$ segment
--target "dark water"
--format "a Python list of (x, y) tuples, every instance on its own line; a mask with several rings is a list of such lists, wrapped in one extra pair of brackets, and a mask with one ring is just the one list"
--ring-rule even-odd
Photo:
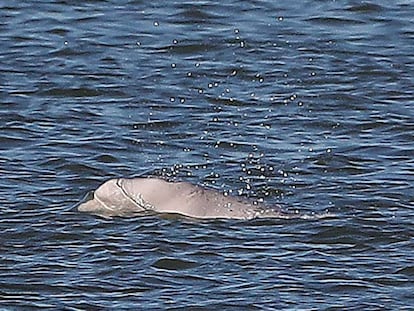
[[(0, 1), (0, 310), (101, 310), (105, 309), (242, 310), (414, 310), (414, 106), (414, 7), (412, 1), (170, 1)], [(272, 204), (279, 203), (286, 209), (309, 215), (329, 212), (336, 216), (321, 219), (198, 222), (174, 217), (117, 218), (108, 220), (77, 212), (74, 206), (89, 191), (111, 177), (152, 175), (187, 181)]]

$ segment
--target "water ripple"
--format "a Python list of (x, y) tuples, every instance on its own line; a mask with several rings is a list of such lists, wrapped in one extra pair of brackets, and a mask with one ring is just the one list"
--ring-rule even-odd
[[(408, 310), (412, 305), (413, 250), (413, 147), (412, 8), (408, 3), (312, 1), (305, 5), (291, 1), (233, 2), (225, 3), (201, 2), (144, 2), (129, 0), (116, 3), (93, 1), (75, 2), (61, 1), (0, 3), (0, 244), (0, 306), (6, 309), (69, 309), (73, 310), (134, 309), (144, 306), (148, 309), (209, 310), (214, 308), (260, 310), (289, 309)], [(188, 181), (232, 195), (246, 197), (270, 205), (281, 204), (285, 210), (310, 216), (297, 219), (265, 219), (250, 221), (200, 221), (169, 215), (106, 219), (76, 212), (76, 206), (86, 194), (111, 177), (145, 175)]]

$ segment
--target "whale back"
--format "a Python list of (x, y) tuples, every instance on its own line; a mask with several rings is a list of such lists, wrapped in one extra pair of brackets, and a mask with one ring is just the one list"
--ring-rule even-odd
[(123, 179), (124, 190), (132, 196), (138, 192), (144, 199), (144, 200), (154, 207), (155, 211), (161, 213), (179, 213), (189, 217), (202, 218), (229, 218), (246, 219), (253, 218), (256, 212), (256, 207), (247, 201), (243, 201), (231, 196), (226, 196), (217, 191), (203, 188), (186, 182), (169, 182), (162, 179), (148, 178), (136, 178), (132, 179)]

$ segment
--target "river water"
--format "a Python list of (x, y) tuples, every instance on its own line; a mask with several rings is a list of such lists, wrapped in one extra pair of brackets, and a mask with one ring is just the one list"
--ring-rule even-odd
[[(0, 310), (155, 310), (160, 309), (183, 310), (414, 310), (414, 49), (413, 1), (270, 1), (91, 1), (11, 1), (1, 0), (0, 5)], [(111, 177), (154, 176), (182, 180), (271, 205), (280, 204), (283, 209), (309, 216), (297, 219), (202, 221), (164, 216), (104, 219), (76, 211), (76, 205), (87, 193)]]

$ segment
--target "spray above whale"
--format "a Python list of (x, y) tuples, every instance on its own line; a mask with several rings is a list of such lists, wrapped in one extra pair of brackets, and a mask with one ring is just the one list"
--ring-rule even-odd
[(225, 195), (215, 190), (202, 188), (202, 187), (185, 182), (170, 182), (157, 178), (119, 178), (108, 180), (95, 190), (89, 200), (83, 202), (78, 206), (78, 210), (82, 212), (88, 212), (105, 217), (137, 215), (141, 213), (169, 213), (180, 214), (184, 216), (202, 219), (214, 219), (218, 218), (229, 219), (243, 219), (266, 218), (270, 217), (275, 218), (289, 218), (293, 215), (282, 212), (279, 206), (272, 208), (257, 204), (231, 196)]

